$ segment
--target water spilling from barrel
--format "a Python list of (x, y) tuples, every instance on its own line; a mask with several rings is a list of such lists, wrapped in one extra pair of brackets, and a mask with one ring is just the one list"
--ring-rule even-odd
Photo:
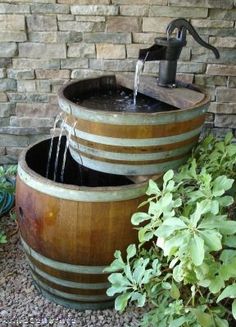
[(145, 64), (144, 60), (138, 60), (136, 64), (135, 74), (134, 81), (134, 85), (133, 102), (133, 103), (135, 107), (137, 102), (136, 100), (138, 92), (138, 90), (140, 82), (140, 76), (142, 72), (144, 67), (144, 62)]
[(65, 129), (65, 125), (67, 118), (66, 118), (62, 121), (61, 128), (59, 136), (57, 145), (56, 154), (54, 169), (54, 175), (53, 180), (56, 181), (58, 167), (59, 155), (61, 147), (61, 141), (63, 133)]

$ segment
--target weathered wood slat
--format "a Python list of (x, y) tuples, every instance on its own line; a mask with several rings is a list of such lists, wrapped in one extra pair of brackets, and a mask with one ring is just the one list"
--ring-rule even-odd
[[(156, 78), (151, 76), (144, 76), (142, 75), (140, 79), (140, 83), (138, 92), (149, 96), (165, 103), (167, 103), (181, 109), (185, 109), (193, 107), (204, 99), (205, 95), (204, 94), (188, 88), (180, 86), (176, 88), (166, 88), (158, 86)], [(129, 89), (133, 90), (134, 84), (134, 74), (116, 74), (117, 85), (118, 84)]]

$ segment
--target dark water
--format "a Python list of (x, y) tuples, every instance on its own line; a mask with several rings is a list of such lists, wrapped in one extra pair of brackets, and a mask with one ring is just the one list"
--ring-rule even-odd
[[(64, 180), (63, 184), (67, 184), (79, 186), (97, 187), (102, 186), (119, 186), (133, 184), (127, 177), (120, 175), (116, 175), (105, 173), (100, 172), (90, 169), (78, 164), (72, 157), (69, 151), (67, 151), (66, 161), (65, 165), (64, 176)], [(48, 157), (51, 140), (50, 139), (41, 142), (37, 144), (28, 151), (26, 157), (26, 162), (29, 167), (35, 172), (44, 177), (46, 177)], [(64, 152), (66, 144), (66, 136), (62, 136), (58, 160), (58, 167), (56, 177), (56, 182), (61, 183), (61, 172), (63, 164), (63, 160)], [(55, 137), (53, 144), (52, 153), (48, 174), (48, 179), (53, 181), (54, 177), (55, 162), (58, 142), (58, 137)]]
[(96, 92), (96, 90), (94, 94), (85, 94), (83, 99), (74, 99), (73, 102), (90, 109), (107, 111), (122, 112), (136, 112), (143, 113), (147, 112), (150, 113), (166, 111), (176, 109), (176, 108), (160, 101), (154, 99), (150, 97), (138, 93), (136, 100), (136, 105), (134, 105), (133, 96), (133, 91), (123, 88), (122, 89), (112, 90), (104, 92)]

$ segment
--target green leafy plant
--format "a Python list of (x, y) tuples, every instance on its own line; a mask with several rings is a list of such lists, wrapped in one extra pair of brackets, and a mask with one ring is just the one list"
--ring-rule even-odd
[[(17, 166), (13, 165), (15, 166), (10, 166), (7, 168), (2, 167), (4, 166), (0, 166), (0, 213), (0, 217), (1, 215), (8, 199), (5, 195), (6, 194), (13, 194), (15, 191), (15, 187), (13, 181), (12, 183), (12, 178), (15, 178), (16, 173), (17, 169)], [(5, 233), (4, 232), (0, 230), (0, 244), (6, 243), (7, 242)]]
[[(227, 135), (224, 141), (216, 141), (210, 136), (201, 142), (195, 150), (191, 159), (175, 173), (171, 169), (164, 174), (162, 186), (158, 186), (154, 181), (150, 180), (147, 192), (148, 199), (142, 205), (148, 210), (136, 212), (131, 219), (132, 223), (138, 230), (139, 245), (130, 245), (127, 249), (126, 260), (122, 258), (120, 251), (116, 251), (114, 260), (106, 270), (111, 273), (109, 279), (111, 286), (106, 293), (111, 296), (118, 295), (115, 300), (115, 308), (122, 312), (130, 302), (134, 302), (137, 306), (142, 307), (147, 304), (151, 307), (140, 324), (147, 327), (173, 327), (186, 326), (221, 327), (234, 326), (236, 318), (236, 221), (228, 217), (228, 210), (235, 200), (228, 193), (232, 188), (235, 174), (230, 169), (235, 169), (236, 159), (236, 145), (231, 144), (232, 135)], [(223, 168), (220, 162), (224, 152), (228, 162), (223, 161)], [(205, 147), (212, 164), (205, 158)], [(210, 146), (208, 140), (214, 140)]]

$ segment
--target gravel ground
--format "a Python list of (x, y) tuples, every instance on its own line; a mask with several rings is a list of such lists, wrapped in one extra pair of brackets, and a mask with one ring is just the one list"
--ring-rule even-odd
[(19, 239), (16, 223), (7, 217), (3, 217), (0, 221), (0, 226), (6, 231), (8, 239), (8, 243), (0, 247), (0, 327), (6, 327), (22, 326), (27, 327), (43, 326), (68, 327), (98, 327), (102, 326), (107, 327), (134, 327), (138, 326), (138, 319), (143, 315), (143, 311), (131, 307), (122, 315), (113, 310), (94, 311), (88, 310), (81, 312), (71, 309), (67, 309), (54, 303), (50, 302), (40, 294), (32, 282), (30, 274)]

